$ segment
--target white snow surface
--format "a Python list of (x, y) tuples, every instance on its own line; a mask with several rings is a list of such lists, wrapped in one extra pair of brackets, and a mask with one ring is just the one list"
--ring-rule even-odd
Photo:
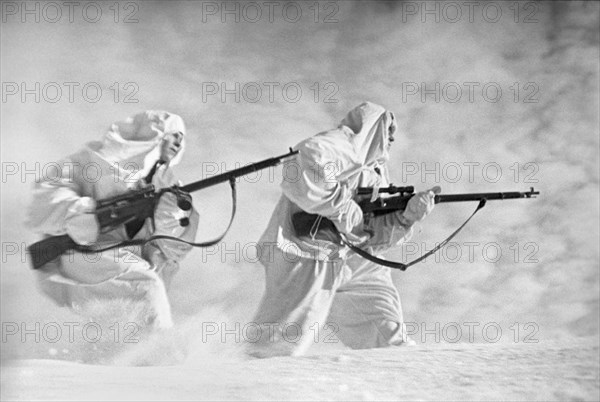
[(588, 400), (599, 400), (599, 380), (598, 345), (595, 340), (579, 340), (572, 343), (468, 344), (439, 344), (356, 351), (328, 352), (300, 357), (283, 357), (267, 359), (246, 359), (240, 356), (207, 354), (176, 365), (144, 367), (87, 365), (53, 360), (21, 360), (4, 366), (2, 372), (2, 400), (317, 400)]

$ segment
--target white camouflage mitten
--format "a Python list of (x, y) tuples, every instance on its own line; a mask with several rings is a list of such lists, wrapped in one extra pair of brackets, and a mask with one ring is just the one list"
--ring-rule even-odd
[(435, 195), (440, 193), (442, 189), (438, 186), (436, 186), (427, 191), (417, 193), (409, 199), (407, 206), (402, 215), (407, 224), (411, 225), (424, 219), (433, 209), (435, 204), (434, 201)]

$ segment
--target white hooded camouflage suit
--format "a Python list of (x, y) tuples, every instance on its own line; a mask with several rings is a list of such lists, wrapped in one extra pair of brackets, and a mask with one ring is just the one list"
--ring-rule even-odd
[(317, 330), (333, 332), (347, 346), (358, 349), (399, 345), (407, 341), (399, 294), (392, 281), (389, 269), (375, 264), (344, 248), (328, 241), (296, 236), (292, 224), (291, 216), (300, 210), (324, 216), (333, 221), (338, 229), (355, 239), (364, 239), (365, 232), (370, 233), (369, 239), (362, 247), (373, 253), (381, 253), (409, 238), (412, 234), (411, 223), (407, 223), (400, 212), (376, 217), (364, 222), (362, 212), (353, 198), (356, 187), (389, 186), (386, 165), (388, 158), (388, 131), (394, 122), (394, 115), (380, 106), (367, 102), (351, 110), (336, 129), (321, 133), (307, 139), (296, 146), (299, 155), (284, 166), (283, 194), (260, 241), (261, 260), (266, 272), (265, 292), (254, 320), (262, 328), (252, 335), (248, 345), (249, 353), (259, 357), (279, 355), (300, 355), (310, 346)]
[[(27, 224), (36, 233), (46, 236), (67, 234), (78, 243), (102, 246), (129, 239), (124, 226), (105, 233), (98, 233), (94, 215), (95, 201), (124, 193), (139, 186), (140, 179), (146, 176), (160, 156), (161, 141), (166, 134), (179, 132), (185, 135), (185, 127), (182, 119), (177, 115), (162, 111), (146, 111), (112, 125), (102, 140), (88, 143), (83, 149), (60, 162), (62, 172), (55, 177), (46, 178), (35, 185), (34, 198), (29, 210)], [(89, 302), (101, 299), (117, 299), (142, 301), (146, 306), (146, 321), (156, 327), (171, 327), (172, 319), (166, 288), (179, 267), (179, 261), (190, 251), (190, 246), (169, 240), (157, 240), (142, 247), (138, 246), (114, 249), (100, 253), (86, 254), (71, 252), (48, 264), (36, 272), (43, 292), (60, 305), (80, 310)], [(162, 197), (155, 212), (155, 227), (147, 220), (133, 239), (146, 238), (153, 234), (164, 234), (194, 241), (198, 225), (198, 213), (194, 210), (184, 212), (177, 207), (176, 198), (169, 193)], [(184, 138), (179, 151), (170, 162), (159, 167), (153, 177), (152, 182), (157, 189), (179, 184), (170, 167), (179, 162), (184, 150)], [(191, 223), (186, 227), (179, 225), (179, 218), (188, 217)]]

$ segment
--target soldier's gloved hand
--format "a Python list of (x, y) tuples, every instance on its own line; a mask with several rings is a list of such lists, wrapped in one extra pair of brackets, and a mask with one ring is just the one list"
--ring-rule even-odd
[(67, 233), (75, 242), (81, 245), (89, 245), (97, 241), (100, 229), (95, 213), (96, 202), (91, 197), (82, 197), (73, 204), (68, 210), (65, 225)]
[(434, 197), (441, 192), (441, 187), (436, 186), (427, 191), (417, 193), (411, 198), (409, 200), (406, 208), (402, 215), (403, 219), (410, 225), (411, 225), (424, 219), (434, 208)]

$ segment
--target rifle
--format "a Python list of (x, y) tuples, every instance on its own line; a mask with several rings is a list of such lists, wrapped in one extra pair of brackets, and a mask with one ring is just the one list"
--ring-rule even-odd
[[(297, 236), (308, 236), (315, 240), (324, 239), (338, 239), (339, 243), (347, 246), (366, 259), (391, 268), (395, 268), (403, 270), (427, 257), (437, 251), (451, 240), (489, 200), (498, 200), (528, 198), (536, 198), (540, 193), (531, 186), (530, 191), (522, 192), (472, 193), (462, 194), (437, 194), (434, 199), (434, 203), (478, 201), (479, 203), (476, 209), (466, 221), (446, 239), (432, 250), (416, 260), (406, 264), (384, 260), (374, 256), (347, 241), (344, 235), (338, 231), (333, 222), (317, 214), (312, 214), (302, 211), (295, 213), (292, 218), (292, 223)], [(378, 216), (405, 210), (408, 202), (414, 195), (414, 186), (401, 187), (390, 186), (376, 190), (376, 194), (398, 194), (387, 197), (379, 197), (372, 201), (368, 199), (359, 200), (358, 203), (363, 213)], [(374, 189), (369, 187), (359, 187), (356, 192), (357, 196), (373, 195)]]
[[(152, 184), (140, 189), (97, 201), (95, 214), (102, 234), (135, 220), (143, 220), (154, 217), (154, 212), (161, 197), (168, 192), (174, 194), (179, 208), (188, 212), (192, 207), (192, 198), (189, 193), (229, 181), (232, 191), (233, 207), (229, 225), (223, 234), (215, 240), (202, 243), (191, 243), (175, 237), (162, 235), (153, 236), (147, 239), (138, 239), (121, 242), (117, 244), (102, 248), (97, 248), (79, 245), (67, 235), (53, 236), (35, 243), (27, 248), (31, 256), (33, 269), (38, 269), (44, 265), (71, 250), (83, 252), (100, 252), (114, 248), (135, 245), (142, 245), (150, 241), (161, 239), (167, 239), (180, 241), (196, 247), (206, 247), (216, 244), (223, 238), (229, 229), (235, 216), (236, 204), (235, 180), (239, 177), (270, 167), (278, 165), (285, 159), (299, 153), (290, 148), (289, 153), (268, 159), (183, 186), (174, 186), (157, 191)], [(189, 226), (189, 218), (183, 218), (179, 220), (181, 226)]]
[[(414, 186), (400, 187), (391, 186), (379, 189), (378, 193), (399, 194), (398, 196), (387, 197), (383, 198), (379, 197), (374, 202), (364, 201), (359, 203), (363, 212), (368, 213), (372, 212), (375, 215), (381, 215), (405, 209), (409, 200), (414, 194)], [(531, 187), (530, 191), (522, 192), (475, 193), (459, 194), (441, 194), (435, 195), (434, 203), (441, 203), (456, 202), (500, 200), (524, 198), (534, 198), (540, 194)], [(373, 188), (363, 187), (357, 190), (357, 195), (369, 195), (373, 193)]]

